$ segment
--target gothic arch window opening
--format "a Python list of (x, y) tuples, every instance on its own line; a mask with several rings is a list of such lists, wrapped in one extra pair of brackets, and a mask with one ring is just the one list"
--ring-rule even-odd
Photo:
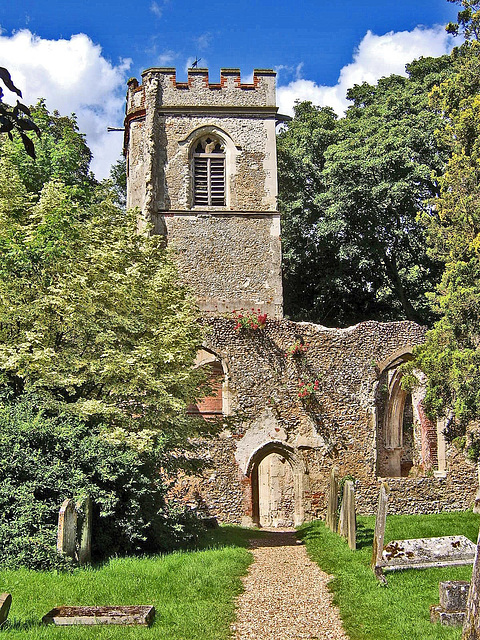
[(225, 151), (223, 142), (217, 137), (213, 135), (205, 135), (194, 143), (193, 160), (193, 206), (226, 206), (226, 180)]

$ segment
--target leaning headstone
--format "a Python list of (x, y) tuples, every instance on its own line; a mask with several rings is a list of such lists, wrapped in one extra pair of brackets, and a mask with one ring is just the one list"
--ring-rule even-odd
[(12, 602), (12, 598), (11, 594), (7, 593), (2, 593), (0, 596), (0, 626), (4, 624), (7, 619)]
[(467, 601), (466, 613), (465, 618), (462, 635), (462, 640), (480, 640), (480, 616), (479, 614), (480, 600), (480, 534), (479, 532), (472, 575)]
[(326, 518), (326, 526), (335, 532), (337, 528), (338, 491), (339, 493), (338, 474), (338, 469), (335, 465), (331, 471), (330, 478), (330, 482)]
[(75, 559), (76, 549), (77, 515), (73, 501), (68, 499), (63, 502), (59, 512), (57, 540), (57, 549), (58, 553)]
[(384, 547), (382, 555), (382, 567), (384, 571), (391, 571), (405, 569), (423, 569), (436, 567), (459, 566), (472, 564), (475, 557), (475, 545), (464, 536), (447, 536), (442, 537), (402, 540), (394, 540)]
[(92, 518), (92, 499), (88, 496), (86, 496), (77, 502), (76, 507), (77, 517), (78, 555), (78, 559), (80, 566), (91, 562), (91, 557)]
[(386, 523), (386, 519), (388, 507), (389, 488), (387, 482), (382, 482), (380, 489), (377, 513), (375, 523), (375, 527), (373, 543), (373, 549), (371, 565), (373, 570), (375, 571), (377, 567), (381, 567), (382, 563), (382, 556)]
[(347, 480), (344, 485), (341, 509), (340, 513), (338, 533), (347, 539), (350, 549), (355, 550), (356, 548), (356, 525), (355, 502), (354, 484), (352, 480)]
[(469, 585), (469, 581), (444, 581), (439, 583), (439, 587), (440, 605), (432, 605), (430, 608), (430, 618), (432, 623), (439, 623), (445, 626), (461, 626), (464, 622)]

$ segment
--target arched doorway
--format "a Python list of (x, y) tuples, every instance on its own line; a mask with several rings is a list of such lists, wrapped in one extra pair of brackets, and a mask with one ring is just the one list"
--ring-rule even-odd
[(258, 526), (279, 527), (297, 526), (302, 523), (304, 518), (303, 499), (305, 476), (305, 468), (300, 454), (291, 447), (282, 442), (270, 442), (263, 445), (254, 452), (250, 458), (247, 469), (247, 474), (250, 478), (252, 502), (252, 519), (254, 524)]

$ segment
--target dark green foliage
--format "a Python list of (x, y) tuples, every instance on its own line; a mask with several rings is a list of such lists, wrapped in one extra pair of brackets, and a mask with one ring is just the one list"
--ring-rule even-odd
[[(479, 42), (471, 41), (456, 52), (455, 75), (432, 92), (432, 102), (443, 111), (448, 122), (444, 135), (451, 147), (452, 154), (445, 172), (439, 179), (440, 193), (430, 214), (422, 217), (428, 233), (429, 253), (444, 263), (444, 273), (436, 292), (431, 294), (430, 302), (441, 318), (427, 335), (425, 344), (415, 351), (415, 362), (408, 365), (406, 369), (419, 368), (427, 375), (426, 405), (431, 416), (443, 416), (447, 418), (447, 435), (450, 439), (464, 435), (470, 422), (480, 418), (480, 261), (479, 257), (480, 237), (480, 76)], [(474, 458), (479, 449), (479, 434), (471, 429), (466, 440), (467, 454)]]
[(429, 208), (425, 201), (439, 193), (439, 186), (432, 172), (442, 173), (449, 156), (449, 144), (436, 133), (444, 126), (440, 111), (429, 103), (429, 92), (452, 73), (452, 59), (446, 56), (437, 59), (421, 59), (407, 66), (409, 77), (393, 76), (381, 79), (376, 86), (364, 84), (350, 89), (348, 96), (353, 103), (345, 117), (337, 121), (331, 110), (314, 107), (308, 103), (297, 106), (294, 118), (279, 136), (279, 201), (283, 216), (285, 291), (285, 311), (295, 319), (308, 319), (328, 325), (343, 326), (367, 319), (390, 320), (409, 319), (425, 322), (433, 317), (424, 293), (433, 287), (440, 277), (440, 264), (426, 254), (425, 231), (417, 215)]
[[(0, 85), (0, 134), (7, 134), (8, 139), (12, 141), (14, 140), (13, 132), (20, 138), (24, 153), (28, 154), (33, 160), (36, 158), (35, 147), (31, 139), (26, 132), (35, 132), (39, 138), (41, 132), (34, 120), (32, 120), (30, 109), (25, 105), (17, 101), (14, 107), (3, 103), (3, 90)], [(14, 85), (9, 72), (6, 68), (0, 66), (0, 79), (7, 88), (22, 98), (22, 92)]]
[(194, 541), (199, 527), (194, 518), (181, 510), (169, 507), (165, 499), (167, 488), (159, 469), (166, 459), (158, 437), (151, 436), (147, 448), (137, 441), (137, 447), (117, 439), (101, 425), (93, 427), (67, 414), (55, 417), (43, 414), (35, 397), (26, 396), (14, 402), (4, 402), (0, 410), (0, 447), (5, 453), (0, 460), (0, 562), (4, 568), (24, 566), (36, 569), (68, 566), (68, 562), (56, 555), (56, 531), (59, 508), (64, 500), (87, 494), (94, 500), (93, 553), (98, 558), (115, 554), (136, 553), (140, 551), (168, 551), (181, 545), (185, 546)]
[(466, 40), (474, 39), (480, 40), (480, 2), (477, 0), (447, 0), (448, 2), (456, 4), (463, 8), (457, 13), (457, 22), (455, 23), (450, 22), (446, 27), (446, 31), (455, 36), (462, 32)]
[(335, 225), (330, 225), (321, 215), (321, 197), (326, 188), (322, 175), (324, 164), (324, 154), (329, 145), (336, 140), (336, 116), (330, 108), (317, 107), (308, 102), (295, 105), (295, 117), (277, 137), (279, 184), (279, 207), (282, 214), (282, 232), (284, 299), (286, 313), (295, 320), (322, 319), (331, 315), (329, 308), (335, 306), (337, 274), (336, 254), (339, 248), (335, 235)]

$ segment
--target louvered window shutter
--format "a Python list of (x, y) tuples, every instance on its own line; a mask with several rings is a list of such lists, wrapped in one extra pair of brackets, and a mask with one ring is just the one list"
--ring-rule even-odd
[(196, 154), (194, 157), (194, 206), (225, 206), (225, 159), (222, 155), (206, 154)]

